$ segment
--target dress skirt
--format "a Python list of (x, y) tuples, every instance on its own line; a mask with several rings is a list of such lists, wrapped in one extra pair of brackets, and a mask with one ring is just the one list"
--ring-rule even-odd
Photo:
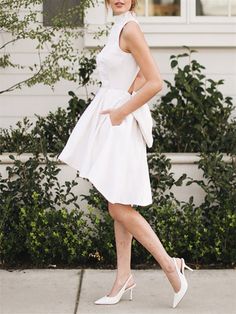
[(64, 148), (57, 158), (80, 172), (78, 176), (88, 179), (95, 187), (109, 202), (134, 205), (146, 206), (152, 204), (152, 198), (146, 149), (146, 143), (138, 122), (133, 113), (127, 115), (120, 125), (112, 125), (109, 114), (100, 114), (102, 110), (118, 107), (130, 99), (133, 96), (125, 90), (101, 87), (96, 94), (92, 101), (83, 113), (74, 128)]

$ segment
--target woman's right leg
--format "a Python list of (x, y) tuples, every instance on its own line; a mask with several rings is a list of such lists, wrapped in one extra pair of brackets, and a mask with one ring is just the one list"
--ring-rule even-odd
[[(114, 221), (114, 229), (116, 246), (117, 264), (117, 268), (116, 279), (112, 288), (109, 294), (109, 296), (115, 296), (129, 276), (131, 272), (131, 252), (132, 240), (133, 236), (128, 231), (119, 221), (115, 220)], [(131, 278), (129, 282), (127, 287), (131, 286), (134, 282), (133, 278)]]

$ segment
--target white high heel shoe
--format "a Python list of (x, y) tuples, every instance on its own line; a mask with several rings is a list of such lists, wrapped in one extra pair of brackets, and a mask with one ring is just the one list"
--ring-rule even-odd
[(122, 296), (125, 292), (130, 291), (130, 295), (129, 299), (132, 300), (132, 291), (133, 289), (136, 285), (136, 283), (135, 283), (131, 286), (126, 289), (128, 282), (131, 279), (132, 275), (133, 274), (131, 274), (124, 284), (120, 290), (116, 295), (111, 297), (107, 295), (99, 299), (94, 302), (96, 304), (115, 304), (119, 302)]
[(181, 271), (180, 271), (175, 258), (173, 256), (173, 258), (177, 272), (179, 276), (181, 284), (181, 288), (180, 289), (177, 293), (175, 291), (174, 294), (173, 306), (171, 307), (175, 308), (182, 299), (186, 292), (188, 287), (188, 284), (186, 278), (184, 274), (184, 269), (185, 267), (190, 270), (193, 271), (193, 269), (186, 265), (184, 260), (185, 259), (181, 258)]

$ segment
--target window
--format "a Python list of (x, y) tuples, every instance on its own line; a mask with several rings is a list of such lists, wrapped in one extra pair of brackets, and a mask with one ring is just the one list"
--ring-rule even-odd
[(199, 16), (235, 16), (236, 14), (236, 0), (196, 0), (196, 15)]
[(191, 22), (198, 23), (225, 23), (229, 23), (236, 22), (236, 0), (194, 0), (192, 5), (190, 9), (190, 14)]
[[(179, 47), (184, 45), (188, 46), (209, 47), (236, 47), (236, 0), (138, 0), (138, 5), (135, 11), (148, 43), (150, 47)], [(95, 7), (90, 9), (86, 17), (90, 29), (85, 37), (85, 44), (89, 46), (97, 46), (97, 41), (92, 38), (93, 31), (112, 20), (110, 13), (106, 16), (106, 11), (104, 5), (104, 0), (97, 0), (99, 4)]]
[(53, 24), (53, 18), (58, 17), (63, 20), (63, 21), (68, 20), (70, 26), (82, 26), (83, 24), (83, 19), (82, 19), (80, 14), (79, 13), (79, 8), (80, 0), (44, 0), (43, 3), (43, 25), (46, 26), (52, 26)]
[(136, 13), (140, 20), (141, 21), (145, 23), (145, 20), (152, 21), (157, 21), (162, 23), (177, 22), (182, 22), (186, 20), (186, 1), (188, 0), (139, 0), (138, 3), (136, 10)]
[(142, 0), (138, 2), (137, 14), (141, 16), (180, 16), (180, 10), (181, 6), (180, 4), (181, 0)]

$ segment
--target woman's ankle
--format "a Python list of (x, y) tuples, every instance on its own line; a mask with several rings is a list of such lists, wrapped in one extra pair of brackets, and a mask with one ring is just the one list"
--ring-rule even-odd
[(130, 270), (127, 272), (117, 273), (116, 277), (116, 281), (121, 284), (125, 282), (130, 276), (131, 274), (131, 270)]
[(167, 259), (163, 264), (162, 268), (165, 273), (172, 273), (176, 271), (176, 269), (174, 261), (172, 257), (171, 257)]

